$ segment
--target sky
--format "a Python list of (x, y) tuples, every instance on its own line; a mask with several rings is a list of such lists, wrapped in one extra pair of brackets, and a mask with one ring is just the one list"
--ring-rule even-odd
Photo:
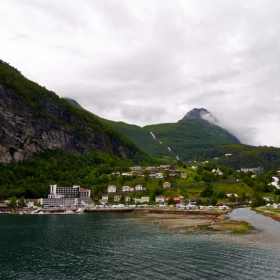
[(279, 131), (280, 115), (279, 105), (280, 99), (280, 1), (276, 0), (255, 1), (247, 0), (202, 0), (168, 0), (82, 0), (0, 0), (0, 58), (20, 70), (24, 76), (53, 91), (61, 97), (68, 97), (76, 100), (82, 107), (103, 118), (142, 126), (150, 124), (178, 122), (187, 113), (194, 108), (205, 108), (218, 120), (218, 124), (232, 133), (244, 144), (280, 147), (280, 135)]

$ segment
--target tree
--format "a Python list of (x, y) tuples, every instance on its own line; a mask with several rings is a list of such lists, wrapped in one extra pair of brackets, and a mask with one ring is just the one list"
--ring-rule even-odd
[(197, 206), (202, 205), (202, 199), (198, 198), (196, 202), (196, 204)]
[(120, 203), (124, 204), (125, 202), (125, 196), (122, 194), (120, 198)]
[(23, 208), (25, 206), (24, 197), (22, 197), (24, 196), (20, 197), (19, 202), (18, 204), (20, 208)]
[(201, 181), (201, 177), (197, 175), (195, 175), (194, 178), (195, 181), (197, 182)]
[(174, 198), (172, 197), (170, 197), (168, 201), (168, 205), (174, 205), (175, 203)]
[(202, 180), (209, 183), (213, 181), (215, 177), (215, 176), (213, 172), (210, 172), (206, 170), (204, 170), (201, 174), (201, 176)]
[(214, 193), (212, 185), (208, 184), (207, 185), (201, 193), (201, 196), (204, 197), (211, 197), (213, 194)]
[(14, 209), (17, 207), (17, 198), (14, 196), (10, 199), (10, 203), (8, 204), (9, 208)]
[(251, 206), (254, 207), (258, 207), (264, 205), (265, 205), (265, 201), (261, 195), (255, 192), (253, 196)]
[(183, 167), (184, 164), (182, 160), (178, 160), (177, 163), (177, 164), (179, 167)]
[(216, 205), (218, 201), (216, 197), (214, 196), (212, 196), (211, 199), (210, 203), (212, 204), (210, 205)]
[(226, 194), (227, 193), (223, 190), (222, 190), (218, 192), (217, 197), (218, 198), (223, 199), (221, 198), (225, 198)]

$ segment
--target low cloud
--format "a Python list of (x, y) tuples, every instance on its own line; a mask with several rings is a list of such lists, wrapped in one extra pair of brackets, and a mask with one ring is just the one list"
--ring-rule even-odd
[[(249, 1), (218, 2), (214, 0), (180, 1), (139, 1), (129, 0), (111, 1), (107, 0), (85, 1), (39, 1), (2, 0), (0, 13), (1, 35), (0, 52), (3, 60), (17, 68), (28, 78), (56, 92), (59, 96), (73, 98), (86, 109), (103, 118), (137, 124), (141, 126), (153, 123), (176, 122), (194, 108), (206, 108), (217, 119), (219, 124), (237, 136), (243, 143), (255, 145), (272, 145), (280, 147), (280, 139), (277, 132), (277, 124), (280, 120), (280, 113), (278, 109), (280, 84), (279, 75), (280, 65), (279, 30), (280, 2), (274, 0), (266, 2)], [(203, 117), (213, 121), (209, 115)]]

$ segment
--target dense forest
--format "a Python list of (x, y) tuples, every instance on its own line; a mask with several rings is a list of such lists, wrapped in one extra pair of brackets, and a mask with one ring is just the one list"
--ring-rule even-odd
[[(49, 192), (49, 185), (56, 184), (63, 186), (81, 185), (82, 187), (91, 189), (93, 193), (105, 192), (110, 178), (106, 174), (117, 171), (121, 172), (130, 170), (131, 166), (135, 165), (134, 161), (127, 160), (123, 160), (116, 156), (109, 156), (107, 153), (93, 152), (82, 155), (74, 154), (60, 150), (51, 150), (34, 157), (34, 158), (19, 162), (15, 164), (6, 164), (0, 163), (0, 180), (1, 184), (0, 191), (0, 199), (8, 198), (13, 196), (31, 198), (46, 197)], [(147, 164), (147, 162), (139, 159), (138, 164)]]

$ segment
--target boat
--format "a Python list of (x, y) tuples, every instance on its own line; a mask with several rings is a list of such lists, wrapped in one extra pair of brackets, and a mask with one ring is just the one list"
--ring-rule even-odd
[(62, 214), (73, 214), (76, 213), (71, 210), (67, 210)]
[(84, 208), (78, 208), (75, 213), (84, 213)]

